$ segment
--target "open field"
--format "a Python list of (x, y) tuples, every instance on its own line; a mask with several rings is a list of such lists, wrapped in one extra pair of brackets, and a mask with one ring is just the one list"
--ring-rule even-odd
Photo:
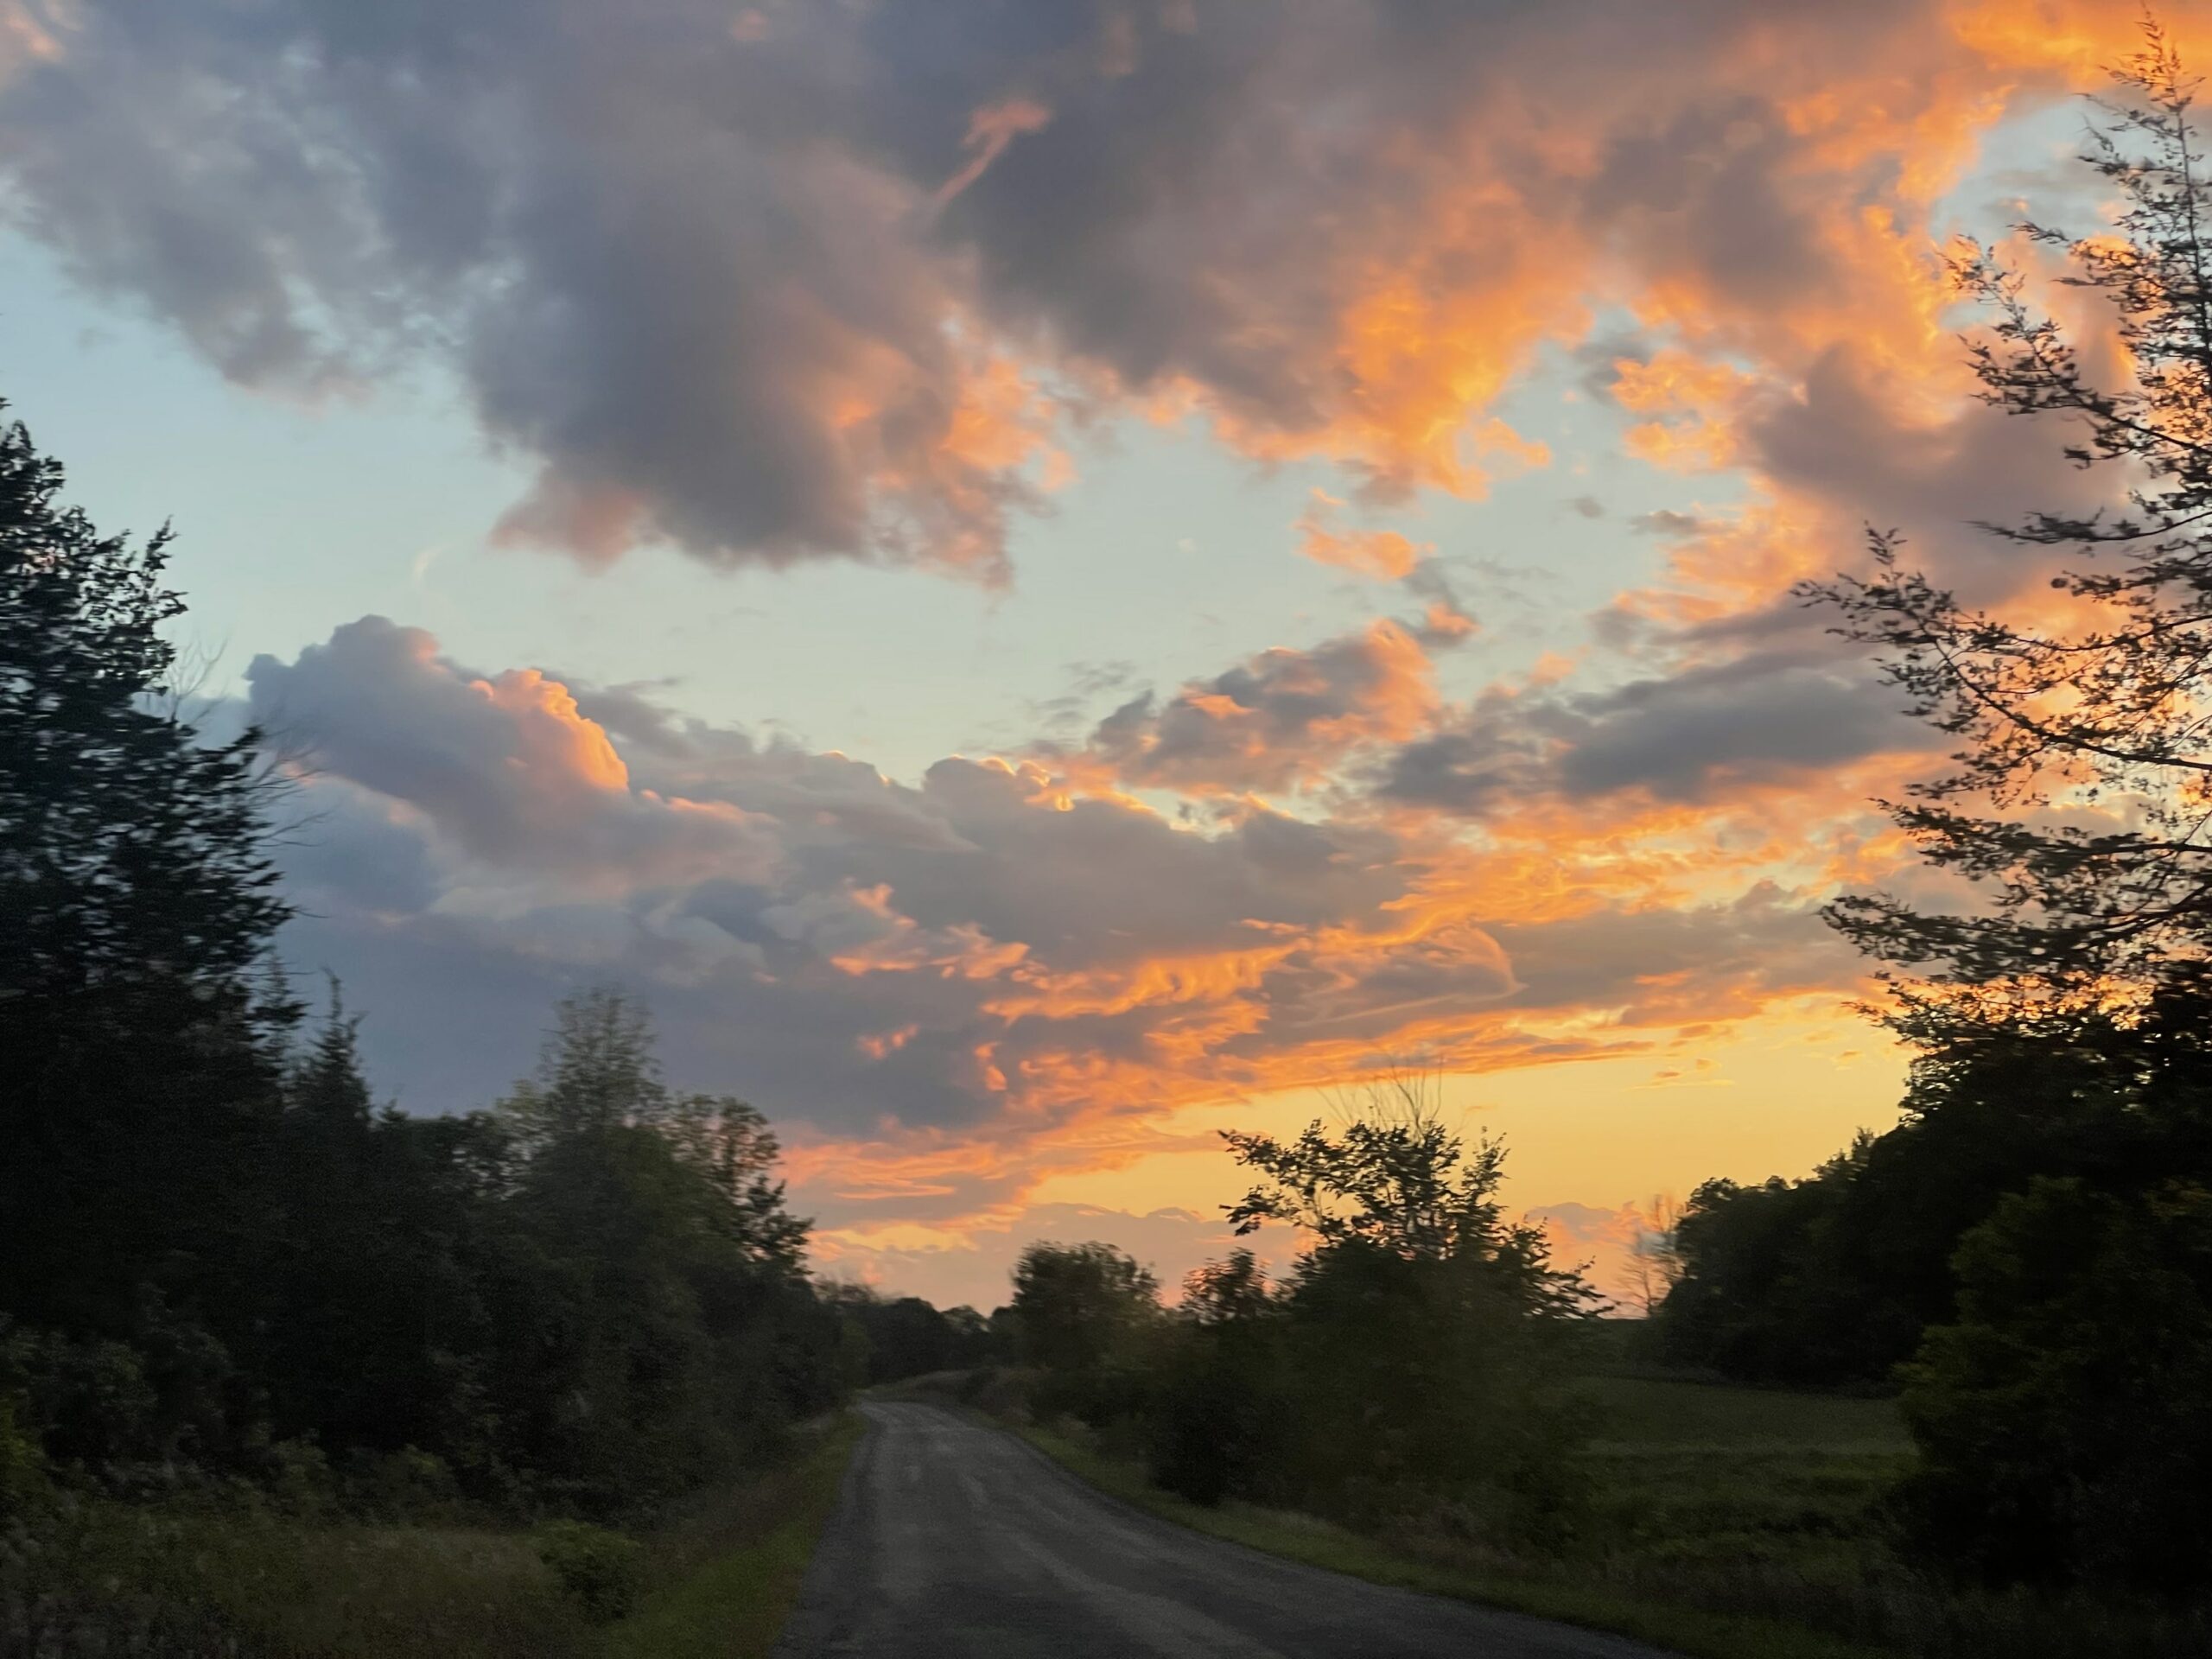
[(2089, 1654), (2174, 1659), (2209, 1650), (2202, 1616), (1945, 1589), (1918, 1576), (1891, 1549), (1882, 1516), (1885, 1492), (1910, 1462), (1910, 1444), (1890, 1401), (1605, 1375), (1584, 1380), (1601, 1427), (1584, 1459), (1589, 1500), (1587, 1535), (1574, 1549), (1546, 1558), (1432, 1535), (1360, 1535), (1315, 1517), (1235, 1503), (1206, 1510), (1152, 1488), (1137, 1464), (1103, 1453), (1096, 1437), (1068, 1423), (1023, 1428), (1031, 1441), (1109, 1494), (1204, 1532), (1370, 1580), (1453, 1595), (1630, 1635), (1700, 1659), (1866, 1659), (1870, 1655), (1928, 1655), (1933, 1659), (2076, 1659)]
[(1676, 1577), (1728, 1586), (1719, 1599), (1765, 1605), (1812, 1591), (1848, 1598), (1895, 1572), (1883, 1521), (1884, 1496), (1910, 1465), (1910, 1443), (1891, 1401), (1604, 1376), (1584, 1382), (1599, 1414), (1599, 1432), (1583, 1458), (1590, 1484), (1592, 1541), (1614, 1567), (1636, 1581)]
[(1815, 1447), (1834, 1451), (1895, 1456), (1909, 1453), (1911, 1442), (1892, 1400), (1798, 1392), (1644, 1377), (1601, 1376), (1586, 1378), (1582, 1385), (1599, 1412), (1599, 1446), (1608, 1451), (1706, 1449), (1723, 1455)]

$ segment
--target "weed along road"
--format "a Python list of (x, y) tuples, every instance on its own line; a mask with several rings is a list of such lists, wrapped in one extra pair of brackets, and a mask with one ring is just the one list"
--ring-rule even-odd
[(1630, 1641), (1369, 1583), (1267, 1556), (1143, 1515), (1098, 1494), (1015, 1437), (928, 1404), (874, 1402), (863, 1407), (870, 1421), (778, 1651), (779, 1659), (1662, 1659), (1657, 1650)]

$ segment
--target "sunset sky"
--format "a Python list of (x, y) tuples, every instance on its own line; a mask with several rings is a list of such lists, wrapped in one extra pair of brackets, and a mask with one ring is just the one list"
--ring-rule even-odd
[[(2105, 211), (2077, 165), (2084, 92), (2133, 47), (2137, 8), (2110, 0), (0, 0), (0, 389), (104, 528), (175, 526), (213, 719), (259, 721), (296, 756), (288, 963), (342, 977), (378, 1091), (421, 1113), (485, 1106), (530, 1065), (558, 995), (613, 982), (652, 1006), (675, 1083), (747, 1096), (776, 1121), (826, 1270), (988, 1307), (1019, 1246), (1039, 1236), (1119, 1242), (1173, 1278), (1226, 1244), (1217, 1206), (1241, 1191), (1215, 1130), (1299, 1126), (1323, 1089), (1395, 1062), (1441, 1071), (1450, 1114), (1509, 1137), (1511, 1197), (1614, 1274), (1629, 1204), (1716, 1175), (1798, 1174), (1895, 1110), (1902, 1062), (1850, 1006), (1866, 970), (1816, 915), (1839, 887), (1927, 884), (1869, 800), (1931, 766), (1935, 741), (1790, 587), (1859, 563), (1864, 525), (1897, 526), (1942, 581), (1988, 601), (2041, 580), (1970, 524), (2087, 499), (2052, 430), (1974, 404), (1936, 249), (2034, 214), (2088, 232)], [(2212, 4), (2162, 7), (2185, 53), (2212, 48)]]

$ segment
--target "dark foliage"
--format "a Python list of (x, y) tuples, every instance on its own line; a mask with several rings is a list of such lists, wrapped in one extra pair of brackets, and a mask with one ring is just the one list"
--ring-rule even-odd
[(2039, 1179), (1968, 1234), (1958, 1255), (1959, 1305), (1955, 1322), (1934, 1328), (1907, 1375), (1904, 1403), (1923, 1457), (1904, 1494), (1905, 1514), (1920, 1542), (1940, 1557), (1989, 1579), (2132, 1586), (2169, 1594), (2202, 1591), (2207, 1540), (2212, 1540), (2212, 1191), (2171, 1183), (2134, 1199), (2098, 1191), (2080, 1180)]
[[(1573, 1530), (1576, 1491), (1571, 1451), (1582, 1432), (1567, 1381), (1573, 1337), (1599, 1300), (1576, 1271), (1554, 1267), (1541, 1228), (1507, 1221), (1500, 1200), (1505, 1149), (1495, 1140), (1468, 1145), (1444, 1126), (1422, 1077), (1389, 1077), (1340, 1106), (1334, 1134), (1317, 1122), (1288, 1144), (1248, 1134), (1228, 1136), (1236, 1158), (1261, 1179), (1230, 1216), (1245, 1231), (1264, 1220), (1292, 1222), (1313, 1242), (1280, 1292), (1264, 1298), (1236, 1262), (1199, 1287), (1192, 1316), (1198, 1340), (1215, 1349), (1230, 1384), (1224, 1404), (1272, 1445), (1244, 1491), (1287, 1495), (1360, 1521), (1378, 1521), (1411, 1509), (1481, 1537), (1559, 1540)], [(1281, 1382), (1253, 1395), (1246, 1329), (1257, 1319), (1275, 1323)]]
[(2138, 1193), (2178, 1175), (2212, 1173), (2212, 1054), (2193, 1001), (2177, 999), (2126, 1021), (2082, 1026), (2070, 1043), (1991, 1035), (1942, 1048), (1918, 1060), (1901, 1125), (1880, 1136), (1867, 1135), (1803, 1181), (1707, 1182), (1687, 1205), (1675, 1235), (1685, 1276), (1660, 1308), (1654, 1330), (1665, 1358), (1743, 1380), (1814, 1386), (1883, 1383), (1916, 1349), (1925, 1327), (1948, 1320), (1956, 1306), (1952, 1258), (1967, 1234), (2039, 1176), (2079, 1179), (2103, 1190)]
[[(265, 1211), (269, 1132), (278, 1108), (276, 1043), (291, 1010), (283, 998), (262, 995), (256, 968), (286, 912), (264, 854), (261, 776), (251, 734), (224, 745), (207, 742), (175, 707), (175, 652), (160, 631), (181, 604), (163, 584), (167, 535), (140, 544), (104, 535), (60, 500), (63, 474), (17, 423), (0, 430), (0, 1051), (10, 1057), (9, 1086), (0, 1092), (0, 1206), (10, 1243), (0, 1253), (0, 1311), (92, 1338), (124, 1338), (135, 1328), (149, 1286), (188, 1310), (207, 1289), (257, 1279), (257, 1219)], [(221, 1333), (235, 1341), (254, 1326), (244, 1308)]]
[(1041, 1413), (1076, 1416), (1142, 1452), (1158, 1484), (1204, 1504), (1234, 1497), (1310, 1507), (1361, 1522), (1413, 1517), (1478, 1537), (1557, 1540), (1573, 1530), (1576, 1490), (1571, 1452), (1581, 1430), (1566, 1381), (1575, 1329), (1595, 1299), (1576, 1274), (1553, 1267), (1541, 1230), (1506, 1222), (1497, 1198), (1504, 1153), (1495, 1142), (1469, 1147), (1438, 1121), (1421, 1078), (1400, 1077), (1345, 1103), (1335, 1132), (1317, 1122), (1290, 1143), (1237, 1133), (1229, 1143), (1257, 1183), (1230, 1216), (1246, 1231), (1268, 1220), (1295, 1222), (1312, 1243), (1283, 1283), (1270, 1283), (1248, 1250), (1194, 1272), (1173, 1312), (1160, 1310), (1151, 1275), (1106, 1245), (1033, 1247), (1017, 1272), (1014, 1311), (1026, 1361), (1043, 1372), (1032, 1402)]
[(1281, 1501), (1294, 1489), (1292, 1397), (1280, 1299), (1249, 1250), (1193, 1271), (1185, 1281), (1176, 1339), (1165, 1344), (1149, 1405), (1148, 1466), (1156, 1484), (1198, 1503), (1215, 1506), (1231, 1496)]
[(0, 1523), (53, 1502), (56, 1479), (128, 1497), (251, 1486), (278, 1498), (391, 1514), (461, 1501), (611, 1513), (665, 1497), (774, 1451), (788, 1422), (834, 1403), (845, 1386), (845, 1325), (802, 1274), (807, 1224), (785, 1208), (774, 1135), (742, 1101), (673, 1091), (660, 1080), (645, 1017), (618, 995), (595, 991), (563, 1004), (541, 1070), (493, 1111), (425, 1121), (377, 1107), (359, 1062), (354, 1021), (338, 1002), (301, 1052), (269, 945), (286, 914), (266, 854), (270, 785), (255, 734), (213, 742), (180, 713), (163, 627), (181, 608), (162, 581), (167, 543), (105, 537), (58, 500), (62, 475), (16, 425), (0, 433), (0, 1044), (11, 1065), (0, 1114)]
[(884, 1298), (865, 1286), (824, 1284), (819, 1294), (842, 1315), (857, 1338), (861, 1379), (872, 1386), (939, 1372), (969, 1370), (1007, 1357), (984, 1316), (965, 1305), (942, 1311), (919, 1297)]
[(1073, 1415), (1097, 1427), (1141, 1414), (1147, 1389), (1151, 1344), (1160, 1322), (1157, 1278), (1123, 1251), (1102, 1243), (1068, 1244), (1041, 1241), (1025, 1249), (1015, 1267), (1007, 1319), (1018, 1360), (1039, 1374), (1036, 1404), (1046, 1415)]
[(1050, 1371), (1074, 1373), (1096, 1370), (1122, 1353), (1157, 1315), (1158, 1281), (1153, 1274), (1120, 1249), (1102, 1243), (1062, 1244), (1040, 1242), (1025, 1249), (1014, 1269), (1011, 1307), (1020, 1356), (1026, 1363)]
[(1923, 1459), (1904, 1505), (1930, 1560), (1986, 1579), (2196, 1588), (2212, 1541), (2207, 1491), (2207, 1135), (2205, 1034), (2212, 1021), (2212, 759), (2204, 711), (2212, 697), (2212, 188), (2192, 111), (2197, 86), (2154, 22), (2143, 50), (2114, 75), (2121, 95), (2091, 130), (2086, 162), (2121, 198), (2113, 232), (2080, 239), (2032, 224), (2021, 230), (2069, 261), (2068, 283), (2108, 303), (2123, 351), (2084, 351), (2031, 303), (2027, 279), (1980, 247), (1954, 261), (1961, 290), (1985, 304), (1989, 324), (1969, 346), (1986, 402), (2007, 413), (2064, 423), (2069, 456), (2082, 467), (2111, 467), (2126, 505), (2094, 514), (2037, 512), (1990, 531), (2041, 566), (2042, 599), (2001, 614), (1973, 610), (1901, 561), (1896, 537), (1876, 536), (1872, 575), (1808, 590), (1839, 611), (1846, 636), (1874, 645), (1915, 711), (1957, 741), (1951, 768), (1891, 808), (1931, 864), (1973, 883), (1975, 897), (1948, 913), (1889, 893), (1847, 897), (1830, 911), (1840, 931), (1893, 968), (1891, 1025), (1921, 1051), (1907, 1122), (1797, 1184), (1701, 1188), (1679, 1230), (1686, 1273), (1662, 1319), (1675, 1351), (1748, 1376), (1873, 1378), (1913, 1350), (1907, 1402)]

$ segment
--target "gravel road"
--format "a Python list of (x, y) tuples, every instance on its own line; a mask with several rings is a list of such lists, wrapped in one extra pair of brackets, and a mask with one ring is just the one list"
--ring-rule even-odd
[(1415, 1656), (1470, 1656), (1473, 1659), (1665, 1659), (1659, 1650), (1621, 1638), (1387, 1587), (1279, 1560), (1169, 1524), (1098, 1494), (1015, 1437), (931, 1405), (873, 1402), (862, 1408), (870, 1421), (778, 1651), (779, 1659), (855, 1655), (866, 1659), (1412, 1659)]

